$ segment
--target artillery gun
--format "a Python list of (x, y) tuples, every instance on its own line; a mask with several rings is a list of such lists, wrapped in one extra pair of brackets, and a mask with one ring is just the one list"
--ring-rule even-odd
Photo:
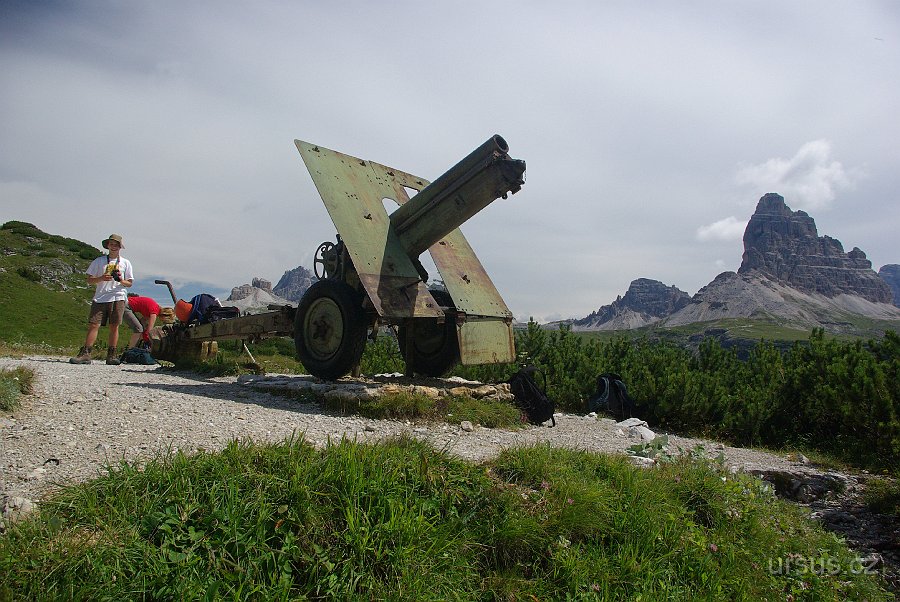
[[(282, 308), (267, 315), (244, 316), (196, 327), (194, 331), (177, 328), (153, 343), (154, 357), (165, 360), (189, 343), (195, 351), (209, 348), (196, 346), (223, 338), (240, 338), (245, 331), (256, 337), (286, 335), (286, 323), (293, 311), (293, 336), (298, 357), (311, 374), (329, 381), (351, 373), (356, 374), (366, 341), (385, 326), (395, 329), (408, 372), (440, 377), (459, 361), (464, 365), (513, 362), (515, 358), (511, 313), (458, 226), (496, 200), (518, 192), (524, 183), (525, 161), (510, 158), (505, 140), (496, 134), (432, 183), (406, 172), (295, 139), (295, 143), (337, 230), (336, 242), (322, 242), (314, 255), (314, 271), (319, 279), (307, 290), (296, 309)], [(428, 289), (428, 275), (419, 258), (428, 249), (446, 289)], [(384, 203), (398, 205), (389, 215)]]

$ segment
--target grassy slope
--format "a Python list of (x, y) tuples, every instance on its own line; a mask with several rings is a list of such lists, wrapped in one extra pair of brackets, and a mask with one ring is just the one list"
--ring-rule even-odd
[[(86, 286), (84, 272), (90, 261), (86, 256), (100, 256), (100, 250), (74, 240), (46, 234), (30, 225), (19, 222), (8, 222), (0, 228), (0, 301), (0, 341), (13, 344), (29, 343), (67, 350), (78, 347), (83, 340), (89, 304), (94, 289)], [(71, 267), (71, 273), (48, 279), (49, 272), (59, 272), (59, 266), (64, 264)], [(103, 334), (99, 340), (106, 340)]]
[(0, 539), (0, 599), (515, 600), (890, 600), (841, 542), (804, 518), (800, 510), (774, 497), (770, 489), (743, 475), (731, 475), (709, 461), (687, 458), (651, 469), (635, 469), (625, 459), (541, 446), (506, 451), (485, 466), (466, 463), (419, 442), (403, 439), (365, 446), (344, 440), (319, 451), (301, 441), (260, 447), (234, 442), (220, 454), (174, 455), (149, 462), (142, 470), (123, 465), (95, 481), (67, 489), (43, 504), (39, 513)]

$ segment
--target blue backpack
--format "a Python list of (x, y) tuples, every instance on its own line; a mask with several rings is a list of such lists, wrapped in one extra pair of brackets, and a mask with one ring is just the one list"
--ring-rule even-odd
[(604, 412), (610, 414), (618, 421), (633, 417), (635, 413), (635, 404), (628, 394), (626, 386), (619, 375), (612, 373), (606, 373), (598, 376), (597, 383), (597, 391), (588, 401), (587, 406), (588, 412)]
[(120, 357), (120, 361), (123, 363), (150, 365), (156, 364), (157, 362), (148, 349), (137, 347), (126, 349)]
[(190, 301), (192, 305), (192, 309), (188, 317), (187, 323), (199, 322), (204, 324), (204, 318), (210, 307), (218, 307), (222, 304), (213, 296), (205, 293), (194, 296)]

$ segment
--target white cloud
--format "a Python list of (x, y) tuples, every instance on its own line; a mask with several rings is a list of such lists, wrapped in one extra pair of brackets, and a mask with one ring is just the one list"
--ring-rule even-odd
[(777, 192), (786, 198), (790, 204), (813, 210), (828, 207), (835, 198), (837, 191), (852, 187), (861, 173), (857, 170), (846, 170), (841, 162), (833, 159), (831, 143), (827, 140), (821, 139), (805, 143), (791, 159), (773, 158), (757, 165), (747, 165), (740, 168), (736, 176), (737, 184), (753, 186), (761, 194), (767, 192)]
[(713, 223), (698, 228), (696, 234), (696, 239), (701, 242), (716, 241), (730, 241), (741, 240), (748, 221), (740, 221), (735, 216), (730, 216)]

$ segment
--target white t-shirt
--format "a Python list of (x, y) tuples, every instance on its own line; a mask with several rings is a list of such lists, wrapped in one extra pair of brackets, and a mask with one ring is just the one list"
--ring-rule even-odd
[[(103, 255), (94, 260), (87, 269), (87, 274), (94, 277), (99, 277), (110, 273), (118, 267), (122, 280), (133, 280), (132, 266), (128, 260), (120, 256), (110, 261), (109, 255)], [(115, 280), (103, 281), (97, 284), (93, 301), (98, 303), (122, 300), (127, 300), (127, 288)]]

